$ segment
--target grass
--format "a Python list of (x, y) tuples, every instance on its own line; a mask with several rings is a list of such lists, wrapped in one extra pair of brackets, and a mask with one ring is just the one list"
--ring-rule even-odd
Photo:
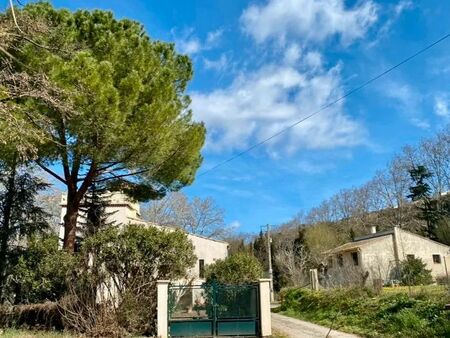
[(450, 314), (444, 310), (444, 304), (450, 300), (449, 293), (444, 287), (419, 287), (411, 290), (411, 297), (408, 288), (387, 288), (382, 295), (376, 296), (371, 290), (358, 288), (346, 289), (323, 290), (316, 292), (306, 289), (286, 289), (282, 295), (283, 300), (279, 312), (292, 317), (317, 323), (326, 326), (331, 326), (335, 329), (358, 334), (365, 337), (408, 337), (412, 338), (433, 337), (450, 337)]
[(14, 329), (7, 329), (3, 330), (0, 330), (1, 334), (0, 335), (3, 338), (59, 338), (72, 338), (76, 337), (76, 336), (66, 333), (44, 331), (22, 330)]
[(448, 286), (442, 285), (426, 285), (424, 286), (415, 286), (407, 287), (409, 286), (388, 287), (384, 287), (382, 293), (387, 295), (403, 293), (404, 294), (410, 294), (414, 296), (422, 294), (426, 295), (428, 298), (439, 299), (445, 298), (450, 302), (449, 292)]

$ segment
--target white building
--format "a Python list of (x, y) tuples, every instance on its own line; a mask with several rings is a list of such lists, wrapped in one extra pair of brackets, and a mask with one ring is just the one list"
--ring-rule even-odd
[(340, 270), (355, 271), (357, 270), (364, 274), (368, 274), (368, 280), (380, 279), (386, 281), (396, 278), (395, 272), (398, 262), (405, 260), (409, 257), (420, 258), (427, 266), (431, 271), (433, 278), (446, 276), (447, 270), (447, 263), (449, 264), (450, 247), (413, 233), (394, 227), (393, 229), (377, 233), (374, 227), (371, 234), (356, 238), (351, 242), (344, 244), (326, 252), (328, 259), (327, 266), (328, 270), (327, 272), (330, 276), (337, 275)]
[[(205, 267), (219, 259), (225, 259), (228, 255), (228, 243), (223, 241), (208, 238), (198, 235), (188, 233), (188, 237), (194, 245), (197, 261), (195, 265), (189, 272), (189, 277), (194, 278), (196, 282), (201, 282), (204, 276), (203, 275)], [(105, 213), (109, 215), (108, 222), (114, 222), (115, 225), (125, 226), (129, 224), (141, 224), (144, 226), (152, 226), (169, 231), (173, 231), (173, 228), (160, 226), (151, 222), (147, 222), (141, 218), (139, 203), (131, 201), (125, 194), (115, 192), (110, 194), (108, 197), (109, 202), (105, 209)], [(59, 235), (61, 246), (64, 236), (63, 219), (66, 213), (67, 201), (66, 195), (63, 195), (61, 201), (61, 225)], [(81, 237), (80, 231), (77, 235)], [(81, 221), (79, 216), (78, 222)]]

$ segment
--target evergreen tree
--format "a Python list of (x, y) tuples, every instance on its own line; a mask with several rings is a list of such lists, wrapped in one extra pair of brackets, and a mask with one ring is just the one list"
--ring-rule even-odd
[(437, 200), (431, 198), (431, 188), (427, 182), (433, 175), (425, 166), (419, 165), (409, 170), (410, 177), (413, 183), (412, 187), (409, 187), (410, 193), (407, 197), (416, 203), (421, 212), (421, 218), (426, 221), (427, 228), (425, 233), (428, 238), (436, 239), (436, 225), (439, 219), (439, 215), (437, 207)]
[(428, 170), (425, 166), (420, 165), (409, 170), (410, 177), (414, 185), (409, 188), (410, 193), (407, 197), (414, 201), (418, 201), (431, 198), (430, 197), (431, 188), (427, 182), (427, 180), (433, 176)]
[(36, 198), (38, 193), (48, 187), (48, 184), (43, 181), (29, 172), (30, 169), (22, 165), (17, 161), (17, 157), (14, 155), (12, 161), (4, 161), (0, 162), (0, 288), (3, 288), (6, 276), (7, 267), (13, 259), (18, 247), (21, 247), (27, 237), (37, 232), (46, 230), (48, 227), (47, 219), (48, 215), (38, 204)]
[(84, 237), (90, 236), (107, 227), (115, 225), (115, 221), (111, 220), (111, 216), (116, 212), (107, 212), (106, 207), (110, 204), (111, 200), (110, 198), (111, 194), (107, 189), (107, 187), (103, 184), (94, 182), (90, 187), (86, 193), (82, 207), (80, 209), (81, 224), (81, 231)]
[[(189, 107), (190, 99), (185, 93), (187, 86), (193, 75), (192, 64), (188, 56), (178, 54), (173, 44), (150, 39), (140, 23), (125, 19), (117, 21), (110, 12), (97, 10), (72, 12), (53, 8), (49, 3), (40, 2), (28, 4), (16, 12), (18, 17), (27, 17), (36, 22), (43, 22), (50, 27), (45, 34), (39, 35), (39, 43), (53, 48), (41, 48), (25, 39), (6, 51), (14, 57), (9, 68), (13, 75), (21, 74), (25, 70), (33, 74), (40, 74), (66, 95), (72, 106), (70, 111), (39, 98), (23, 93), (17, 110), (28, 108), (41, 113), (41, 120), (28, 119), (26, 126), (47, 136), (37, 146), (36, 164), (67, 187), (67, 212), (64, 218), (64, 249), (74, 251), (77, 220), (82, 202), (90, 186), (101, 176), (111, 189), (120, 190), (141, 201), (160, 198), (170, 191), (176, 191), (192, 183), (202, 160), (200, 152), (205, 139), (205, 128), (203, 123), (193, 121)], [(53, 169), (60, 165), (62, 174)]]
[(435, 234), (438, 241), (447, 245), (450, 245), (450, 195), (447, 195), (442, 196), (438, 197), (437, 202), (438, 215), (438, 219), (435, 226)]
[(267, 238), (263, 231), (261, 230), (259, 234), (255, 239), (252, 244), (253, 251), (253, 255), (258, 259), (262, 266), (265, 272), (266, 271), (268, 270), (267, 249)]

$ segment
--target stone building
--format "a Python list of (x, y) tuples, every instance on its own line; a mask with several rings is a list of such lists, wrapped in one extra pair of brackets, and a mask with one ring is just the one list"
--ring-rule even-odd
[[(223, 241), (204, 237), (202, 236), (188, 233), (188, 238), (193, 243), (195, 252), (197, 259), (195, 266), (188, 273), (189, 277), (194, 279), (194, 283), (199, 283), (203, 280), (205, 267), (219, 259), (225, 259), (228, 255), (228, 243)], [(119, 226), (125, 226), (129, 224), (141, 224), (144, 226), (152, 226), (171, 231), (175, 228), (165, 227), (146, 221), (141, 218), (139, 203), (132, 201), (125, 195), (121, 193), (114, 192), (109, 194), (107, 198), (108, 202), (105, 208), (105, 214), (109, 216), (107, 221)], [(66, 208), (67, 202), (66, 195), (63, 195), (61, 201), (61, 224), (59, 234), (61, 247), (64, 236), (63, 218), (66, 213)], [(78, 230), (77, 235), (78, 240), (82, 238), (82, 232)], [(78, 218), (79, 228), (82, 227), (82, 217)]]
[(369, 235), (358, 237), (351, 242), (342, 245), (326, 252), (328, 258), (326, 263), (327, 269), (327, 274), (332, 277), (337, 275), (344, 270), (346, 274), (359, 273), (361, 277), (367, 280), (382, 280), (386, 282), (399, 278), (396, 268), (399, 262), (405, 260), (409, 257), (420, 258), (427, 266), (431, 271), (433, 278), (446, 276), (447, 270), (447, 263), (450, 263), (449, 257), (450, 251), (450, 247), (421, 236), (401, 229), (397, 227), (387, 231), (379, 232), (373, 227)]

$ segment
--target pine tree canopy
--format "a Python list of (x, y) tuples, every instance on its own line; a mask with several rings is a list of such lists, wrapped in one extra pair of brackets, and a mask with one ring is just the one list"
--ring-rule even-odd
[[(119, 189), (139, 200), (146, 200), (163, 196), (168, 191), (177, 190), (186, 185), (191, 184), (202, 159), (200, 152), (205, 138), (204, 124), (194, 122), (189, 108), (190, 98), (184, 93), (193, 73), (192, 65), (188, 56), (176, 54), (174, 44), (151, 40), (140, 23), (129, 20), (116, 20), (110, 12), (81, 10), (75, 12), (54, 9), (49, 3), (28, 4), (22, 10), (16, 10), (16, 15), (30, 17), (37, 22), (45, 22), (48, 27), (46, 32), (35, 37), (35, 44), (25, 39), (9, 51), (14, 57), (9, 71), (14, 74), (42, 75), (61, 91), (71, 106), (71, 113), (33, 97), (20, 97), (20, 104), (40, 113), (41, 119), (29, 120), (30, 127), (44, 131), (48, 138), (37, 146), (37, 164), (68, 187), (68, 214), (78, 211), (79, 204), (88, 188), (94, 181), (107, 182), (110, 189)], [(62, 166), (61, 174), (53, 169), (58, 165)], [(71, 230), (65, 220), (66, 232)]]

